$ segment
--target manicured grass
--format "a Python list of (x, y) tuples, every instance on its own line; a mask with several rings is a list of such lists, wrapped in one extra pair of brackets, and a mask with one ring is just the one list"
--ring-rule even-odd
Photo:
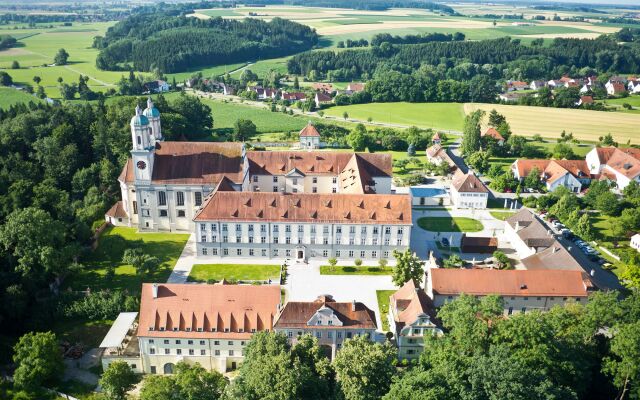
[(7, 87), (0, 87), (0, 109), (7, 109), (13, 105), (20, 103), (28, 103), (31, 101), (35, 103), (43, 102), (39, 98), (22, 91)]
[(515, 134), (525, 136), (532, 136), (536, 134), (553, 139), (559, 138), (562, 131), (573, 134), (576, 139), (583, 141), (597, 142), (600, 136), (611, 133), (616, 141), (624, 144), (629, 140), (635, 144), (640, 144), (640, 132), (638, 128), (640, 124), (640, 114), (596, 111), (576, 109), (569, 109), (492, 104), (466, 103), (464, 107), (465, 112), (469, 113), (477, 109), (485, 110), (488, 114), (493, 108), (505, 116)]
[(189, 281), (198, 282), (206, 282), (211, 280), (220, 281), (224, 279), (231, 281), (240, 281), (275, 280), (279, 279), (280, 265), (263, 265), (241, 264), (195, 264), (192, 269), (188, 279)]
[(235, 122), (239, 119), (249, 119), (255, 124), (259, 133), (271, 133), (276, 132), (299, 131), (308, 123), (309, 117), (297, 116), (292, 116), (278, 112), (271, 112), (268, 108), (261, 109), (256, 107), (234, 103), (202, 99), (202, 101), (211, 107), (214, 120), (214, 131), (218, 134), (228, 134), (232, 132)]
[[(109, 227), (101, 235), (97, 249), (80, 262), (84, 267), (69, 283), (73, 289), (80, 290), (88, 287), (92, 289), (126, 289), (131, 293), (139, 293), (142, 282), (165, 282), (182, 251), (189, 236), (188, 234), (165, 233), (138, 233), (135, 228), (119, 227)], [(121, 262), (124, 251), (129, 248), (141, 248), (144, 253), (157, 257), (161, 262), (160, 267), (143, 277), (137, 276), (134, 267)], [(107, 270), (110, 266), (115, 266), (115, 276), (110, 280), (105, 277)]]
[(501, 211), (490, 211), (491, 216), (492, 216), (496, 219), (504, 221), (505, 220), (511, 216), (515, 214), (515, 212)]
[(422, 229), (435, 232), (479, 232), (483, 230), (483, 224), (479, 221), (475, 219), (464, 217), (423, 217), (418, 219), (417, 223)]
[(459, 103), (413, 103), (399, 102), (397, 103), (374, 103), (332, 107), (325, 110), (325, 114), (341, 118), (346, 110), (349, 117), (366, 121), (370, 116), (373, 122), (386, 123), (437, 129), (462, 131), (464, 118), (463, 105)]
[(321, 265), (320, 268), (320, 274), (323, 275), (391, 275), (393, 272), (393, 267), (389, 266), (384, 267), (376, 266), (362, 266), (358, 267), (354, 266), (339, 266)]
[(376, 293), (378, 304), (379, 311), (381, 319), (382, 325), (382, 330), (385, 332), (389, 331), (388, 315), (389, 311), (390, 296), (396, 291), (392, 290), (377, 290)]

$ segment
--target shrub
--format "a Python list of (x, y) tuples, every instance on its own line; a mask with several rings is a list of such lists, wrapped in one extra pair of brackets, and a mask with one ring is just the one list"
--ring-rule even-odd
[(378, 261), (378, 265), (382, 268), (386, 267), (388, 263), (388, 260), (383, 258)]
[(360, 266), (362, 265), (362, 260), (359, 258), (355, 259), (354, 262), (355, 266), (359, 267)]
[(337, 265), (337, 259), (334, 257), (332, 257), (328, 259), (328, 262), (331, 267), (332, 265), (332, 267)]

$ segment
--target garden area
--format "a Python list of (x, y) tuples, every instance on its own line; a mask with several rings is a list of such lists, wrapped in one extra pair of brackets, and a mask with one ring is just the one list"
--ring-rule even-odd
[(391, 275), (393, 272), (393, 267), (389, 266), (341, 266), (322, 265), (320, 268), (320, 274), (323, 275)]
[(509, 211), (490, 211), (490, 215), (494, 218), (498, 220), (504, 221), (510, 217), (515, 214), (515, 212)]
[(225, 280), (233, 282), (240, 281), (268, 281), (266, 280), (278, 281), (280, 273), (280, 265), (263, 265), (241, 264), (195, 264), (187, 280), (191, 282), (201, 282), (220, 281)]
[(377, 290), (376, 293), (378, 304), (379, 311), (382, 324), (382, 330), (385, 332), (389, 331), (388, 314), (389, 310), (390, 296), (396, 291), (392, 290)]
[[(139, 233), (135, 228), (119, 227), (108, 227), (101, 235), (96, 249), (81, 261), (82, 267), (68, 284), (75, 290), (93, 289), (126, 289), (131, 294), (138, 293), (143, 282), (166, 282), (188, 239), (189, 234), (163, 233)], [(141, 274), (133, 265), (123, 262), (123, 258), (127, 249), (140, 249), (140, 253), (150, 258), (155, 257), (157, 261), (157, 266)]]
[(464, 217), (423, 217), (418, 219), (417, 223), (419, 227), (425, 230), (435, 232), (478, 232), (483, 231), (484, 227), (481, 221), (472, 218)]

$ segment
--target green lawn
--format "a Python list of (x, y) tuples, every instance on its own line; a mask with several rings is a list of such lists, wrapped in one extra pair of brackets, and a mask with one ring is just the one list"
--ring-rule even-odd
[(35, 103), (43, 101), (38, 98), (25, 92), (17, 90), (12, 88), (6, 87), (0, 87), (0, 109), (7, 109), (13, 105), (20, 103), (27, 103), (31, 101)]
[(501, 211), (490, 211), (491, 216), (492, 216), (496, 219), (504, 221), (505, 220), (511, 216), (515, 214), (515, 212)]
[(480, 232), (484, 228), (481, 222), (475, 219), (464, 217), (423, 217), (418, 219), (417, 223), (422, 229), (435, 232)]
[(374, 103), (332, 107), (325, 110), (325, 114), (337, 117), (342, 117), (345, 110), (350, 117), (366, 121), (370, 116), (374, 122), (408, 125), (414, 125), (419, 127), (461, 131), (463, 126), (464, 116), (463, 104), (457, 103), (413, 103), (400, 102), (396, 103)]
[(192, 269), (190, 274), (188, 280), (194, 282), (207, 282), (211, 280), (219, 281), (223, 280), (236, 281), (275, 280), (279, 279), (280, 265), (263, 265), (241, 264), (195, 264)]
[(379, 310), (380, 315), (382, 323), (382, 330), (385, 332), (389, 331), (388, 315), (389, 309), (390, 296), (396, 292), (393, 290), (377, 290), (376, 292)]
[(362, 266), (358, 267), (354, 266), (338, 266), (322, 265), (320, 268), (321, 275), (391, 275), (393, 272), (393, 267), (389, 266), (384, 267), (376, 266)]
[[(127, 289), (131, 293), (138, 293), (143, 282), (165, 282), (170, 274), (189, 236), (188, 234), (165, 233), (138, 233), (135, 228), (117, 227), (111, 227), (106, 229), (100, 237), (97, 249), (86, 257), (81, 262), (84, 267), (70, 282), (70, 286), (77, 291), (89, 287), (93, 289)], [(134, 268), (130, 265), (122, 264), (121, 259), (126, 248), (141, 248), (144, 253), (157, 257), (161, 261), (161, 265), (155, 270), (143, 277), (136, 275)], [(110, 280), (106, 279), (105, 275), (109, 266), (115, 266), (115, 276)]]

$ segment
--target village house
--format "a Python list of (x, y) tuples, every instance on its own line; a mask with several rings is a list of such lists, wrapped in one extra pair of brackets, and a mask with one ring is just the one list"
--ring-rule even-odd
[(354, 93), (360, 92), (364, 91), (365, 87), (365, 83), (350, 83), (346, 86), (346, 90), (351, 92)]
[(627, 87), (630, 94), (636, 94), (640, 93), (640, 79), (629, 80)]
[(527, 82), (519, 81), (507, 81), (505, 84), (505, 90), (508, 92), (524, 90), (528, 90), (530, 87), (528, 83)]
[(589, 294), (594, 288), (587, 275), (580, 271), (550, 270), (508, 270), (486, 269), (458, 269), (430, 268), (426, 274), (426, 292), (433, 301), (434, 306), (438, 308), (464, 294), (479, 297), (494, 295), (501, 297), (504, 302), (504, 315), (510, 315), (529, 312), (534, 310), (547, 311), (556, 305), (563, 305), (573, 302), (586, 304)]
[(170, 89), (170, 85), (166, 81), (162, 80), (156, 80), (152, 81), (146, 82), (143, 85), (144, 90), (143, 93), (146, 94), (159, 93), (168, 92)]
[(439, 133), (440, 132), (435, 132), (431, 140), (434, 145), (436, 145), (434, 144), (440, 145), (442, 140), (441, 141), (441, 137)]
[(449, 166), (451, 170), (456, 168), (456, 164), (449, 155), (446, 148), (441, 145), (439, 135), (437, 141), (439, 142), (426, 149), (426, 153), (427, 161), (436, 165), (441, 165), (439, 164), (445, 163)]
[(409, 280), (400, 289), (390, 296), (388, 317), (390, 330), (395, 336), (399, 359), (415, 359), (419, 358), (424, 349), (424, 337), (443, 334), (442, 330), (436, 322), (435, 311), (431, 300), (423, 289), (415, 284), (414, 280)]
[(504, 137), (503, 137), (495, 128), (491, 127), (481, 134), (482, 137), (490, 137), (494, 139), (495, 139), (498, 144), (498, 145), (503, 146), (505, 141)]
[(412, 186), (409, 190), (412, 206), (446, 206), (450, 205), (451, 199), (450, 195), (444, 187), (423, 186)]
[(330, 95), (323, 92), (318, 92), (315, 94), (314, 101), (317, 109), (322, 108), (322, 106), (331, 104), (333, 101), (332, 97)]
[(459, 170), (456, 170), (451, 185), (450, 191), (452, 204), (457, 208), (487, 209), (489, 191), (482, 181), (470, 170), (466, 175)]
[(260, 86), (250, 86), (246, 89), (250, 92), (252, 92), (256, 93), (257, 97), (258, 100), (275, 99), (277, 98), (279, 93), (278, 89), (272, 88), (264, 88)]
[(520, 267), (529, 270), (565, 270), (585, 272), (580, 262), (573, 257), (569, 251), (554, 236), (552, 231), (548, 229), (544, 223), (540, 221), (532, 211), (523, 208), (517, 213), (508, 218), (505, 222), (505, 236), (516, 251), (520, 260)]
[(530, 83), (530, 88), (533, 90), (539, 90), (544, 87), (547, 87), (548, 85), (549, 84), (545, 81), (539, 80), (535, 80)]
[(605, 84), (605, 87), (609, 96), (617, 96), (627, 92), (626, 91), (625, 84), (620, 82), (612, 81), (611, 80)]
[(316, 149), (320, 148), (321, 144), (321, 137), (319, 133), (315, 127), (309, 122), (299, 133), (299, 140), (300, 148), (309, 150)]
[(577, 106), (582, 106), (588, 104), (593, 104), (594, 102), (594, 100), (592, 96), (588, 96), (584, 95), (580, 97), (580, 98), (576, 103)]
[(197, 253), (198, 257), (271, 258), (291, 258), (296, 262), (306, 262), (310, 259), (335, 258), (353, 261), (357, 258), (365, 260), (388, 259), (394, 250), (404, 251), (409, 245), (412, 226), (410, 198), (404, 195), (291, 193), (215, 191), (205, 202), (194, 218)]
[(498, 95), (499, 100), (509, 103), (517, 102), (520, 98), (527, 96), (530, 93), (519, 93), (512, 92), (508, 93), (503, 93)]
[(634, 234), (630, 239), (630, 247), (640, 252), (640, 234)]
[(580, 193), (584, 185), (588, 185), (591, 180), (591, 176), (589, 168), (586, 161), (582, 160), (547, 160), (517, 159), (511, 166), (511, 170), (515, 178), (522, 182), (535, 168), (540, 174), (540, 180), (544, 183), (547, 190), (551, 192), (560, 186), (564, 186), (572, 192), (576, 193)]
[(173, 374), (177, 362), (196, 363), (209, 370), (224, 372), (237, 369), (244, 359), (244, 350), (254, 333), (273, 330), (273, 320), (280, 305), (280, 286), (276, 285), (176, 284), (158, 284), (144, 283), (142, 287), (138, 323), (135, 319), (138, 313), (123, 313), (116, 320), (100, 345), (104, 349), (102, 364), (105, 370), (113, 361), (126, 361), (134, 372), (148, 374)]
[(281, 97), (282, 100), (288, 101), (293, 103), (294, 102), (302, 101), (306, 100), (307, 97), (305, 93), (301, 92), (288, 92), (284, 91), (286, 92), (282, 92)]
[(377, 327), (375, 313), (361, 302), (352, 301), (346, 302), (338, 302), (330, 295), (321, 295), (314, 301), (303, 301), (287, 302), (277, 315), (274, 324), (274, 330), (284, 334), (293, 346), (302, 335), (310, 335), (316, 338), (320, 347), (330, 359), (334, 359), (336, 354), (340, 349), (345, 340), (358, 336), (364, 336), (374, 340)]
[(586, 162), (591, 173), (598, 179), (605, 179), (610, 181), (616, 185), (617, 189), (622, 190), (633, 180), (640, 182), (640, 149), (632, 148), (602, 147), (596, 147), (586, 155)]
[(313, 83), (312, 86), (313, 90), (327, 93), (331, 93), (335, 90), (334, 89), (333, 85), (330, 83)]

